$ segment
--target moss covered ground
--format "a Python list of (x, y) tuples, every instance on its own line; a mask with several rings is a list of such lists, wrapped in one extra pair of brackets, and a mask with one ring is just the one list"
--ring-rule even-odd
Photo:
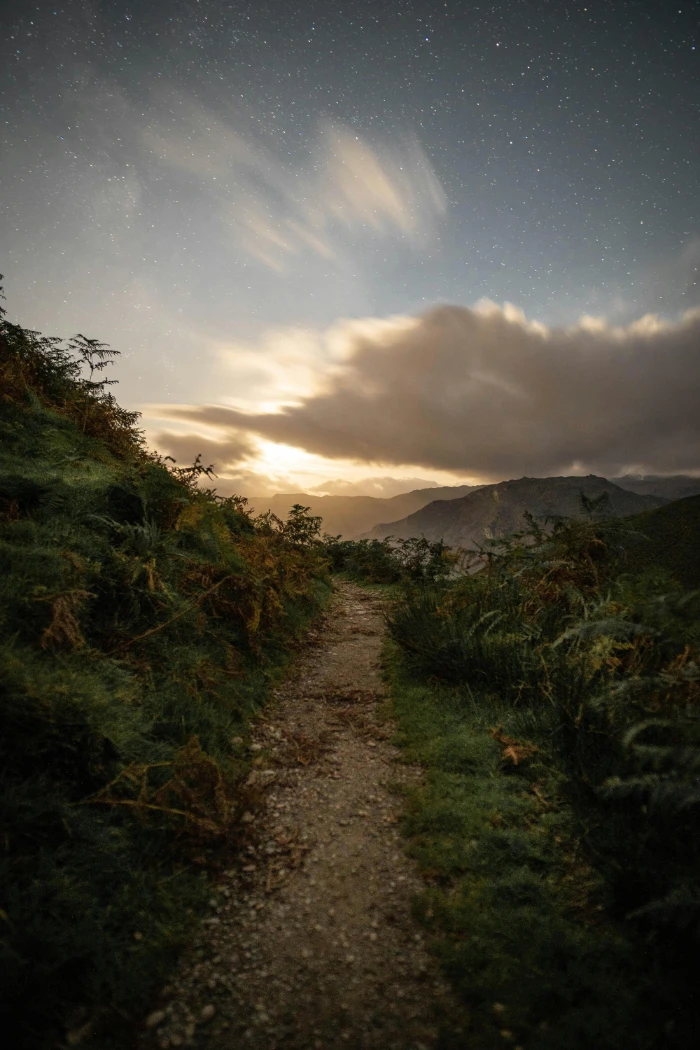
[[(425, 876), (426, 887), (414, 910), (471, 1020), (471, 1045), (481, 1048), (519, 1046), (548, 1050), (661, 1046), (677, 1021), (672, 974), (660, 975), (650, 963), (644, 938), (611, 915), (612, 893), (590, 857), (557, 764), (544, 748), (514, 764), (503, 738), (517, 740), (516, 753), (530, 746), (516, 718), (470, 701), (454, 691), (415, 683), (395, 669), (392, 675), (393, 708), (406, 761), (420, 763), (426, 770), (426, 784), (408, 795), (404, 832), (409, 850)], [(464, 1043), (445, 1028), (442, 1043), (451, 1048)], [(685, 1021), (677, 1046), (690, 1035)]]

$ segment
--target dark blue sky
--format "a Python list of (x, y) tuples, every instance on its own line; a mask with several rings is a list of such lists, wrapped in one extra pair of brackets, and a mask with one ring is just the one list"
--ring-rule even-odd
[[(61, 335), (83, 330), (122, 350), (122, 398), (128, 403), (269, 396), (269, 370), (261, 377), (254, 350), (282, 327), (319, 332), (341, 319), (417, 313), (440, 301), (468, 306), (483, 297), (513, 303), (534, 320), (567, 326), (586, 313), (624, 324), (650, 311), (672, 318), (700, 302), (700, 89), (697, 3), (524, 0), (501, 2), (217, 2), (213, 0), (5, 2), (0, 17), (2, 83), (0, 249), (10, 313), (23, 322)], [(219, 365), (238, 348), (242, 348), (232, 373)]]

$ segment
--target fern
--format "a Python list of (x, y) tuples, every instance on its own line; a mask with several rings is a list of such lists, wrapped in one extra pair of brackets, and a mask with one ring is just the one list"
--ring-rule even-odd
[(260, 705), (301, 630), (325, 599), (327, 560), (316, 539), (317, 525), (300, 506), (286, 522), (255, 523), (242, 498), (222, 498), (206, 487), (214, 474), (198, 459), (182, 468), (145, 451), (135, 415), (120, 409), (104, 376), (117, 352), (81, 334), (66, 344), (7, 323), (0, 313), (0, 819), (3, 829), (0, 863), (0, 985), (8, 1029), (22, 1024), (31, 1050), (65, 1043), (64, 1026), (72, 1010), (100, 1008), (108, 1028), (128, 1034), (128, 1020), (166, 970), (208, 892), (200, 874), (224, 849), (235, 849), (239, 833), (236, 795), (247, 768), (229, 743)]

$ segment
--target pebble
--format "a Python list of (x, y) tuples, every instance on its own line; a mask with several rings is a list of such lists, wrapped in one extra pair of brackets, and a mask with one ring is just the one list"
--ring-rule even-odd
[[(235, 866), (222, 873), (226, 882), (210, 890), (210, 912), (190, 955), (186, 980), (175, 981), (159, 1001), (173, 1003), (146, 1019), (161, 1047), (204, 1046), (211, 1038), (217, 1045), (277, 1047), (302, 1031), (288, 1027), (310, 1023), (303, 1046), (325, 1050), (334, 1046), (369, 1045), (387, 1050), (410, 1046), (417, 1050), (435, 1050), (437, 1035), (415, 1022), (431, 1007), (432, 981), (413, 985), (420, 973), (434, 973), (408, 912), (406, 862), (398, 843), (397, 812), (383, 782), (391, 756), (381, 738), (367, 740), (364, 723), (335, 726), (335, 709), (319, 705), (338, 650), (340, 675), (365, 674), (343, 650), (343, 637), (335, 648), (323, 638), (320, 673), (290, 683), (280, 710), (281, 727), (260, 725), (256, 733), (261, 743), (235, 738), (250, 755), (251, 810), (241, 807), (242, 852)], [(302, 734), (316, 736), (325, 723), (326, 730), (340, 729), (322, 760), (312, 760), (308, 768), (287, 767), (268, 745)], [(330, 1037), (316, 1012), (319, 995), (331, 1005), (337, 1024)], [(513, 1047), (505, 1017), (498, 1017), (494, 1034), (501, 1029), (501, 1045)], [(337, 701), (365, 702), (344, 685)], [(259, 789), (269, 793), (258, 809)], [(347, 611), (356, 613), (357, 599), (353, 597)], [(191, 1003), (207, 1003), (192, 1015)], [(155, 1046), (153, 1033), (148, 1041), (139, 1050)], [(224, 1019), (230, 1010), (234, 1019), (230, 1026)]]

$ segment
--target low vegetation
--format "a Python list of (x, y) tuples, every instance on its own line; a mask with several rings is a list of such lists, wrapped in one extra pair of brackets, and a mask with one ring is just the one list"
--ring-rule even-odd
[[(695, 996), (700, 942), (700, 846), (695, 831), (700, 801), (700, 597), (649, 558), (631, 574), (630, 543), (638, 550), (637, 523), (597, 520), (594, 513), (588, 520), (560, 522), (547, 534), (532, 519), (524, 532), (481, 552), (481, 570), (406, 588), (389, 621), (394, 702), (408, 758), (428, 767), (428, 783), (410, 798), (406, 831), (431, 885), (418, 910), (472, 1015), (478, 1046), (520, 1045), (545, 1050), (598, 1047), (688, 1047), (699, 1029)], [(685, 565), (686, 547), (673, 564), (665, 547), (667, 569)]]
[(624, 567), (627, 572), (644, 572), (650, 564), (662, 568), (687, 589), (700, 589), (700, 494), (675, 500), (659, 510), (638, 515), (628, 521), (630, 532), (625, 544)]
[(147, 453), (136, 425), (137, 417), (119, 407), (104, 376), (114, 352), (80, 335), (67, 345), (8, 323), (0, 313), (0, 779), (0, 974), (4, 1031), (22, 1029), (27, 1048), (84, 1043), (93, 1028), (102, 1030), (96, 1045), (129, 1045), (128, 1026), (169, 964), (208, 895), (207, 874), (226, 864), (242, 834), (242, 782), (251, 764), (245, 741), (246, 721), (259, 709), (285, 660), (328, 592), (326, 556), (315, 540), (319, 524), (296, 507), (284, 523), (270, 515), (254, 519), (239, 498), (224, 499), (198, 484), (207, 467), (179, 468)]
[(543, 528), (530, 517), (526, 530), (465, 557), (427, 539), (348, 541), (319, 533), (321, 522), (296, 505), (284, 523), (270, 513), (255, 517), (241, 498), (221, 498), (208, 486), (212, 471), (198, 462), (184, 469), (146, 451), (134, 415), (120, 408), (105, 377), (114, 352), (82, 335), (65, 344), (9, 324), (0, 310), (0, 980), (5, 1030), (21, 1026), (29, 1050), (69, 1045), (130, 1046), (130, 1027), (174, 958), (210, 892), (210, 875), (229, 863), (245, 836), (246, 780), (251, 764), (245, 728), (329, 591), (329, 572), (393, 588), (387, 667), (405, 757), (426, 766), (426, 782), (407, 797), (406, 834), (428, 884), (416, 910), (472, 1018), (474, 1046), (559, 1050), (684, 1048), (694, 1044), (699, 1019), (695, 991), (700, 943), (700, 845), (696, 828), (700, 795), (700, 601), (698, 496), (629, 519), (606, 520), (603, 505), (587, 500), (587, 517)]
[(451, 574), (460, 559), (441, 541), (431, 542), (423, 538), (414, 538), (395, 540), (391, 537), (383, 539), (344, 540), (341, 536), (324, 535), (322, 543), (323, 549), (333, 572), (341, 574), (352, 580), (373, 584), (426, 583), (443, 579)]

